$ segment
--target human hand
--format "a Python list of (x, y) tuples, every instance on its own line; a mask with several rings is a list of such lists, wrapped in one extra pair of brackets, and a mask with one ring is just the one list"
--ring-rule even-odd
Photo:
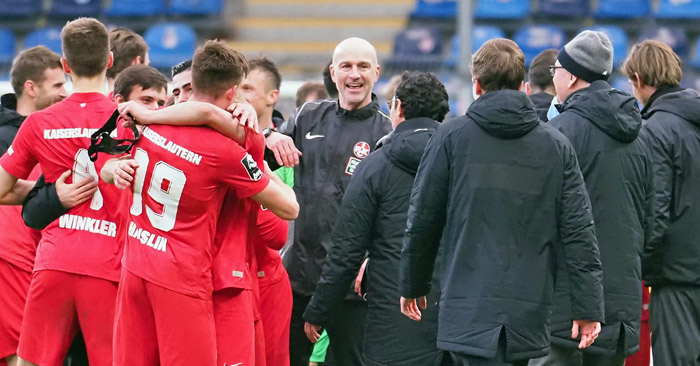
[(320, 332), (321, 326), (308, 323), (310, 322), (305, 322), (304, 326), (304, 330), (310, 342), (315, 344), (319, 339), (321, 336)]
[(581, 349), (585, 348), (591, 345), (595, 340), (598, 336), (601, 330), (600, 322), (596, 322), (585, 320), (574, 320), (572, 327), (572, 339), (576, 339), (580, 332), (581, 338), (578, 348)]
[(253, 131), (258, 134), (260, 133), (259, 128), (258, 121), (258, 117), (256, 112), (252, 105), (246, 102), (236, 102), (231, 104), (227, 109), (238, 122), (241, 127), (247, 128)]
[(68, 184), (64, 181), (72, 174), (72, 170), (67, 170), (55, 181), (55, 186), (58, 197), (63, 207), (69, 209), (77, 206), (90, 199), (96, 191), (98, 183), (92, 176), (85, 178), (80, 181)]
[(402, 314), (403, 314), (411, 319), (416, 321), (420, 321), (422, 317), (421, 309), (427, 309), (427, 300), (425, 296), (423, 296), (418, 299), (414, 298), (407, 298), (401, 297), (400, 301), (401, 309)]
[(363, 262), (361, 266), (357, 276), (355, 280), (354, 287), (354, 291), (361, 297), (363, 297), (362, 290), (361, 286), (365, 270), (368, 263), (369, 258), (366, 258)]
[(123, 127), (128, 128), (138, 123), (141, 124), (148, 124), (147, 114), (151, 111), (141, 104), (134, 101), (128, 101), (118, 105), (118, 110), (120, 114), (124, 121), (122, 125)]
[(140, 165), (133, 159), (126, 159), (124, 160), (119, 160), (115, 165), (112, 171), (112, 173), (114, 184), (118, 189), (124, 190), (130, 187), (133, 181), (136, 170)]
[(292, 138), (281, 133), (273, 132), (266, 140), (266, 146), (273, 152), (278, 164), (288, 167), (293, 167), (299, 163), (299, 158), (302, 154), (295, 146)]

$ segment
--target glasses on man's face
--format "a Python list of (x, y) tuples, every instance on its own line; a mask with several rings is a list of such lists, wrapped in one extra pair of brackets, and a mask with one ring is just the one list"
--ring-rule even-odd
[(549, 71), (551, 76), (554, 77), (557, 68), (563, 68), (563, 66), (551, 65), (549, 67)]
[(389, 110), (391, 111), (394, 107), (398, 99), (396, 95), (395, 94), (391, 100), (387, 102)]

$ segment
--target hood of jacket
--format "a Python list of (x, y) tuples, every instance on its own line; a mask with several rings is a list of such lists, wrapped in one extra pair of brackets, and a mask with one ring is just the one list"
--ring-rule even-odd
[(439, 123), (432, 119), (423, 117), (406, 120), (399, 124), (393, 132), (388, 136), (382, 145), (382, 150), (384, 150), (388, 158), (394, 165), (415, 176), (424, 151), (430, 138), (439, 126)]
[(493, 136), (503, 139), (509, 139), (522, 137), (539, 125), (540, 121), (534, 105), (530, 98), (523, 92), (512, 90), (501, 90), (484, 94), (471, 104), (466, 114), (471, 119), (488, 133)]
[(642, 125), (641, 115), (635, 97), (613, 88), (604, 80), (594, 81), (589, 87), (576, 92), (559, 108), (562, 113), (569, 111), (575, 113), (592, 123), (612, 138), (624, 142), (634, 141), (638, 135)]
[(656, 112), (662, 111), (676, 115), (696, 126), (700, 127), (700, 95), (695, 90), (689, 89), (685, 89), (677, 92), (673, 92), (659, 96), (656, 100), (652, 102), (647, 112), (645, 113), (644, 118), (647, 119)]
[(19, 115), (16, 111), (16, 99), (14, 94), (4, 94), (0, 99), (0, 126), (11, 125), (19, 128), (22, 123), (26, 117)]

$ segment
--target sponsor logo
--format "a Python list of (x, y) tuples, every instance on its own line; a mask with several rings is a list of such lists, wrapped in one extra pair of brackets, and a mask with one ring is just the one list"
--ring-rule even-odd
[(306, 132), (308, 133), (304, 137), (308, 140), (316, 139), (317, 138), (322, 138), (326, 136), (322, 135), (311, 135), (310, 132)]
[(368, 143), (364, 142), (357, 142), (353, 148), (353, 152), (356, 157), (360, 159), (363, 159), (369, 155), (370, 151), (370, 147)]
[(354, 157), (350, 157), (345, 169), (345, 173), (349, 175), (353, 175), (358, 165), (361, 161), (360, 159)]
[(262, 176), (262, 172), (250, 154), (246, 154), (241, 161), (242, 164), (246, 170), (250, 178), (254, 181), (258, 181)]

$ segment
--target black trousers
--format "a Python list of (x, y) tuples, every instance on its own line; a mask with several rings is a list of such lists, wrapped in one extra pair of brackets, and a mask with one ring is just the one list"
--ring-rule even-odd
[(577, 349), (567, 348), (552, 344), (549, 355), (541, 358), (530, 360), (529, 366), (556, 366), (560, 365), (575, 366), (624, 366), (625, 360), (624, 353), (621, 351), (614, 356), (607, 356), (585, 353)]
[(451, 361), (447, 356), (443, 361), (443, 366), (451, 365), (452, 366), (528, 366), (528, 360), (508, 361), (505, 360), (506, 352), (506, 339), (504, 331), (502, 329), (499, 339), (497, 355), (493, 358), (486, 358), (452, 352), (448, 355), (451, 355)]
[[(333, 364), (339, 366), (363, 366), (362, 355), (362, 347), (364, 340), (364, 330), (367, 308), (365, 301), (343, 301), (337, 310), (332, 316), (332, 320), (326, 327), (330, 342), (328, 356), (333, 357), (332, 361), (327, 358), (326, 365)], [(303, 313), (310, 300), (308, 296), (293, 294), (293, 304), (290, 328), (290, 366), (308, 366), (310, 355), (313, 349), (313, 345), (306, 336), (304, 329)]]
[(700, 287), (667, 285), (653, 287), (650, 299), (650, 326), (652, 334), (652, 347), (654, 363), (660, 365), (687, 366), (695, 366), (700, 365)]

